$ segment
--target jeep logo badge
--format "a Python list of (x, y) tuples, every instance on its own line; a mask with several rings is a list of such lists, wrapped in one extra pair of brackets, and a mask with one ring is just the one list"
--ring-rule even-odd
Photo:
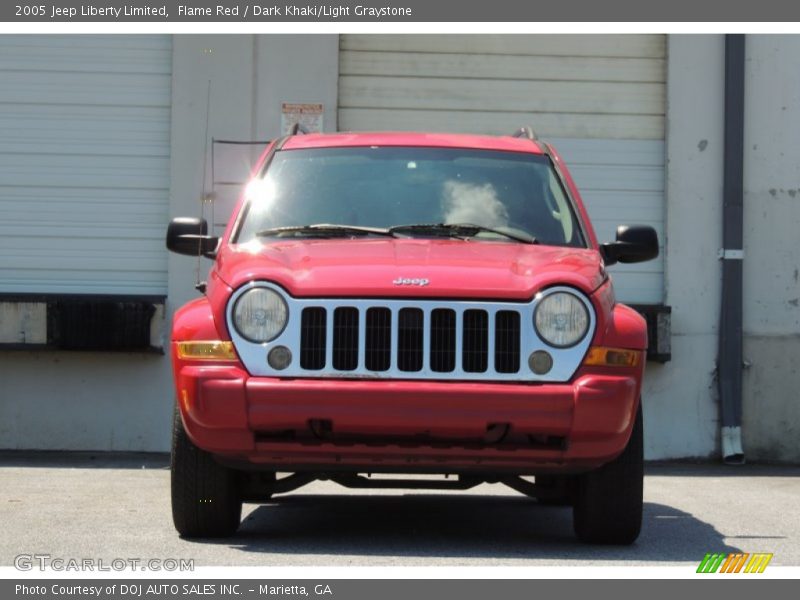
[(407, 278), (399, 277), (393, 281), (393, 284), (397, 286), (426, 286), (429, 284), (429, 280), (425, 278)]

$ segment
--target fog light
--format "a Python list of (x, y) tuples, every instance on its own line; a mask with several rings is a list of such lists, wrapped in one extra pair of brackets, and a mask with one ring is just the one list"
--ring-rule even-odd
[(286, 368), (290, 365), (292, 358), (291, 350), (284, 346), (277, 346), (270, 350), (267, 359), (268, 363), (274, 370), (282, 370)]
[(530, 354), (528, 361), (529, 367), (535, 374), (540, 375), (548, 373), (551, 369), (553, 365), (553, 360), (551, 356), (547, 351), (539, 350)]

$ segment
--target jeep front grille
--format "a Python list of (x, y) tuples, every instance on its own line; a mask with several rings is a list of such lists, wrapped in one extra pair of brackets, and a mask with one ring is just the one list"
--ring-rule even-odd
[[(518, 373), (520, 366), (520, 313), (513, 310), (499, 310), (494, 313), (494, 322), (491, 328), (488, 310), (472, 309), (460, 311), (444, 308), (435, 308), (427, 313), (419, 308), (407, 307), (394, 311), (384, 307), (371, 307), (360, 310), (349, 305), (333, 308), (332, 332), (327, 331), (328, 309), (321, 307), (309, 307), (302, 310), (300, 337), (300, 364), (304, 370), (321, 371), (330, 366), (335, 371), (356, 371), (361, 363), (366, 371), (380, 373), (394, 369), (406, 373), (418, 373), (428, 369), (432, 374), (456, 372), (459, 363), (465, 373), (486, 373), (489, 368), (490, 351), (494, 357), (494, 370), (499, 373)], [(332, 335), (331, 356), (326, 356), (326, 339)], [(493, 341), (491, 351), (489, 346), (490, 337)], [(395, 318), (398, 324), (393, 328)], [(459, 337), (462, 343), (457, 347)]]
[[(255, 282), (241, 287), (231, 296), (226, 313), (230, 334), (242, 363), (251, 375), (267, 377), (316, 378), (404, 379), (408, 380), (540, 382), (569, 380), (580, 365), (591, 342), (595, 326), (594, 310), (590, 301), (573, 288), (552, 287), (525, 302), (412, 298), (373, 299), (365, 298), (294, 298), (281, 288), (268, 282)], [(533, 315), (538, 302), (549, 293), (567, 289), (583, 300), (590, 316), (590, 326), (586, 338), (571, 348), (553, 348), (539, 338), (533, 326)], [(275, 339), (265, 343), (253, 342), (240, 336), (233, 322), (232, 311), (238, 297), (254, 286), (269, 287), (284, 296), (288, 309), (288, 320), (284, 329)], [(545, 350), (553, 356), (553, 368), (547, 373), (538, 376), (528, 368), (528, 356), (538, 350)], [(289, 365), (279, 370), (271, 367), (267, 360), (270, 349), (284, 346), (292, 356)]]

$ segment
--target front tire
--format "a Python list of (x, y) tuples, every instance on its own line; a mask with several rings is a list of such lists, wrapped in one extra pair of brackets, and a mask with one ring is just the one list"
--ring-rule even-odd
[(576, 495), (573, 513), (575, 533), (580, 540), (588, 543), (628, 545), (634, 542), (639, 535), (641, 528), (643, 504), (643, 431), (641, 401), (640, 402), (630, 439), (625, 449), (620, 456), (598, 469), (578, 477)]
[(236, 472), (217, 463), (211, 455), (193, 444), (186, 433), (178, 410), (176, 410), (173, 429), (171, 463), (171, 494), (173, 523), (181, 537), (223, 537), (233, 535), (240, 525), (242, 505), (239, 482)]

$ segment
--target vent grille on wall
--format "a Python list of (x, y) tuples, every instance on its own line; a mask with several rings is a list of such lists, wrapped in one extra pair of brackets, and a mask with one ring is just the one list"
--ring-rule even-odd
[(647, 359), (651, 361), (663, 363), (667, 362), (671, 360), (671, 307), (663, 305), (637, 305), (631, 304), (630, 306), (642, 315), (647, 320), (648, 340)]
[(39, 347), (63, 350), (108, 351), (163, 352), (164, 297), (63, 295), (53, 296), (40, 295), (36, 296), (0, 296), (0, 347), (23, 348)]

